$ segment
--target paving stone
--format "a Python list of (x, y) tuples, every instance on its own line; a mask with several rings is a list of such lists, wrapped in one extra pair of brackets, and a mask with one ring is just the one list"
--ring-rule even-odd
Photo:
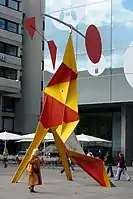
[[(121, 181), (115, 182), (113, 183), (117, 186), (114, 188), (105, 188), (101, 187), (94, 181), (78, 168), (73, 174), (73, 179), (74, 179), (71, 183), (66, 180), (65, 174), (61, 175), (60, 174), (59, 169), (54, 169), (42, 168), (43, 185), (41, 186), (36, 187), (37, 192), (39, 193), (29, 193), (27, 182), (27, 177), (26, 173), (23, 174), (18, 184), (11, 184), (11, 179), (17, 168), (18, 167), (12, 166), (7, 167), (9, 168), (4, 168), (0, 165), (0, 199), (33, 199), (35, 198), (40, 199), (44, 198), (49, 199), (49, 198), (54, 199), (86, 199), (90, 198), (95, 199), (132, 199), (133, 197), (133, 182), (127, 182), (125, 178), (124, 180), (124, 176), (123, 176)], [(133, 179), (133, 168), (129, 168), (129, 173)]]

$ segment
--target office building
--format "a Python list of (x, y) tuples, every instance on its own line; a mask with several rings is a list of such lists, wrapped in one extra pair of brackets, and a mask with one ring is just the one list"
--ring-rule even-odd
[(12, 131), (14, 130), (15, 116), (15, 105), (18, 99), (19, 101), (21, 97), (21, 84), (22, 60), (22, 37), (23, 39), (22, 32), (22, 26), (23, 14), (21, 11), (21, 4), (19, 1), (7, 0), (1, 0), (0, 3), (0, 131), (5, 131), (3, 130)]
[[(88, 57), (85, 46), (85, 39), (73, 31), (73, 40), (76, 56), (77, 65), (79, 73), (78, 74), (79, 108), (80, 118), (80, 122), (77, 128), (77, 132), (100, 137), (112, 141), (112, 150), (114, 155), (121, 150), (126, 155), (127, 163), (130, 164), (133, 157), (133, 147), (132, 143), (133, 135), (133, 124), (132, 120), (133, 116), (133, 69), (132, 65), (133, 43), (133, 38), (132, 34), (133, 28), (133, 2), (129, 0), (115, 1), (117, 0), (87, 0), (79, 1), (81, 0), (62, 1), (58, 5), (54, 0), (50, 2), (46, 0), (46, 7), (45, 9), (46, 13), (52, 16), (71, 24), (85, 35), (89, 25), (94, 24), (98, 29), (100, 33), (102, 42), (102, 55), (99, 63), (93, 64)], [(45, 25), (45, 35), (47, 39), (52, 39), (55, 41), (58, 48), (58, 52), (56, 66), (57, 69), (60, 63), (61, 63), (63, 54), (69, 33), (69, 29), (62, 24), (52, 20), (53, 19), (46, 18)], [(53, 72), (50, 57), (47, 46), (45, 48), (45, 63), (44, 67), (46, 71), (44, 76), (45, 86)], [(90, 38), (94, 38), (91, 34)]]
[(30, 38), (24, 24), (24, 19), (32, 16), (36, 16), (36, 28), (43, 34), (43, 19), (42, 10), (44, 10), (43, 1), (28, 0), (0, 0), (0, 131), (5, 131), (14, 132), (19, 134), (30, 133), (35, 131), (38, 120), (40, 115), (41, 105), (41, 97), (42, 93), (41, 89), (42, 73), (41, 66), (44, 59), (44, 54), (43, 50), (44, 46), (42, 37), (37, 34), (36, 33), (33, 42)]

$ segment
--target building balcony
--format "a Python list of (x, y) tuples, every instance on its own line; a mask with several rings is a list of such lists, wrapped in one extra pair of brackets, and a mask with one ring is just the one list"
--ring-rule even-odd
[(5, 94), (15, 94), (20, 93), (21, 89), (21, 82), (17, 80), (13, 80), (1, 77), (0, 78), (0, 93)]
[(0, 29), (0, 41), (11, 44), (19, 46), (21, 46), (22, 42), (22, 35), (20, 34), (13, 33), (6, 30)]
[(20, 24), (22, 23), (23, 13), (19, 11), (11, 9), (5, 6), (0, 5), (0, 17), (5, 18), (5, 19), (13, 21)]
[(16, 69), (19, 70), (21, 70), (21, 66), (22, 68), (21, 63), (21, 58), (13, 56), (8, 55), (6, 54), (0, 53), (0, 66), (3, 66)]

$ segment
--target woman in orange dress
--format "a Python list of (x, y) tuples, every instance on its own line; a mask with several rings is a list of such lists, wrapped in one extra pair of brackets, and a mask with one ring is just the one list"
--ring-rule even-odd
[(39, 151), (38, 149), (34, 149), (29, 162), (27, 169), (27, 171), (29, 175), (28, 185), (29, 185), (30, 192), (32, 192), (36, 193), (36, 191), (34, 189), (35, 186), (38, 185), (42, 185), (42, 180), (40, 168), (40, 162), (39, 155)]

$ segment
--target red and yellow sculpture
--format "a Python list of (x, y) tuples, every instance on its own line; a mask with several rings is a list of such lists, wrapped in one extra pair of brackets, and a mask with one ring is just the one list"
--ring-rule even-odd
[(44, 94), (44, 100), (42, 113), (36, 131), (35, 136), (25, 156), (13, 178), (11, 183), (16, 183), (19, 179), (24, 171), (29, 161), (33, 149), (38, 147), (46, 135), (48, 130), (51, 129), (55, 139), (55, 143), (59, 152), (66, 174), (68, 180), (72, 180), (72, 176), (67, 160), (67, 156), (69, 156), (73, 162), (83, 169), (86, 172), (102, 186), (111, 187), (111, 183), (108, 177), (102, 160), (97, 159), (71, 151), (66, 148), (64, 144), (71, 134), (77, 125), (79, 121), (78, 108), (77, 83), (77, 70), (74, 51), (72, 39), (72, 34), (70, 34), (67, 45), (65, 51), (63, 61), (57, 71), (52, 78), (45, 89)]

